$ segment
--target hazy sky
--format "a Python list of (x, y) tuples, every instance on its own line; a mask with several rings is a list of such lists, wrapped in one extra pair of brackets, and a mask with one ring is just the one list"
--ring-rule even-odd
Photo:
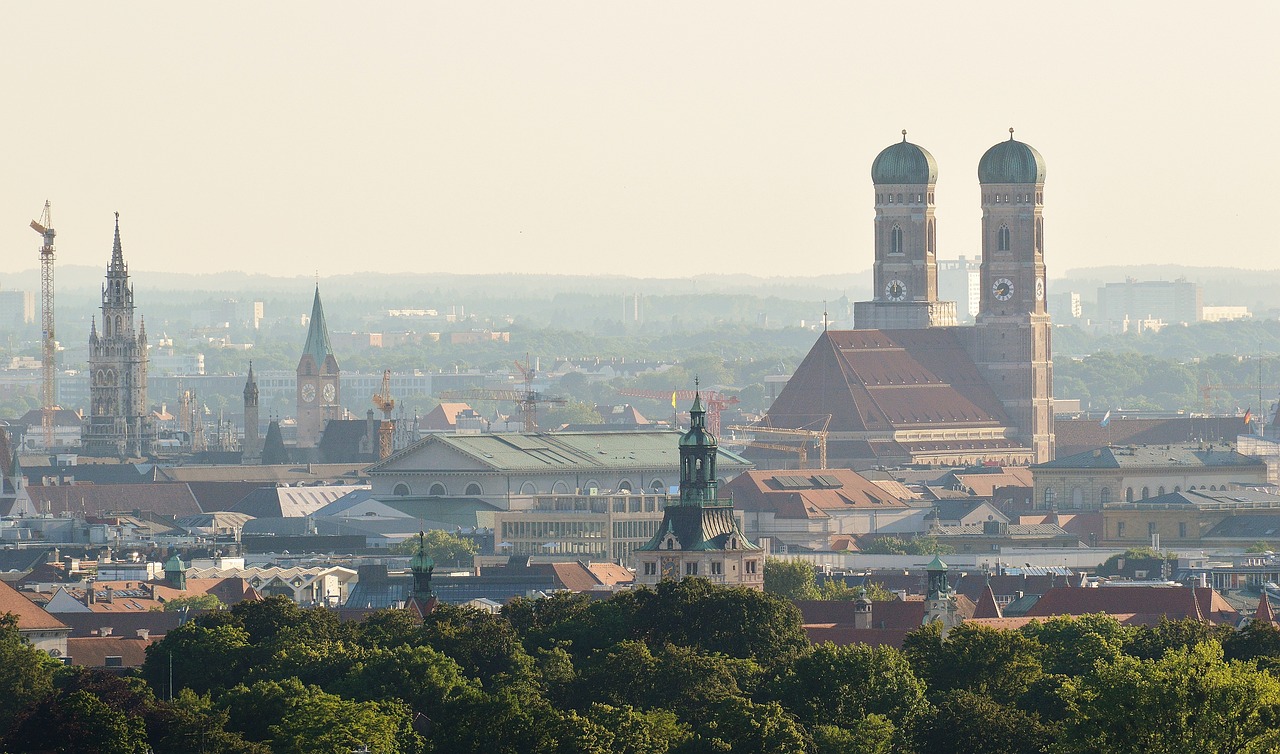
[(860, 271), (872, 263), (870, 163), (904, 129), (938, 158), (939, 256), (973, 255), (978, 249), (977, 159), (1012, 126), (1047, 159), (1047, 252), (1051, 276), (1084, 265), (1155, 262), (1277, 268), (1273, 214), (1280, 150), (1276, 137), (1280, 3), (1030, 2), (630, 2), (541, 0), (516, 2), (302, 3), (7, 3), (0, 21), (0, 92), (7, 102), (0, 128), (0, 244), (8, 270), (35, 267), (39, 237), (26, 226), (51, 198), (61, 264), (107, 264), (113, 211), (120, 210), (126, 257), (134, 270), (255, 270), (276, 274), (336, 274), (355, 271), (575, 272), (662, 276), (735, 271), (762, 275)]

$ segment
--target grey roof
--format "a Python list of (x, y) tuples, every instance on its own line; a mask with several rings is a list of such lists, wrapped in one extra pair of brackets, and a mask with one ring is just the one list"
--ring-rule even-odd
[(333, 485), (331, 486), (285, 487), (263, 487), (256, 490), (232, 507), (232, 511), (247, 514), (257, 518), (268, 517), (301, 517), (311, 515), (333, 502), (354, 491), (365, 488), (351, 485)]
[[(368, 474), (391, 474), (411, 469), (408, 465), (416, 452), (430, 444), (441, 444), (498, 472), (550, 472), (573, 468), (620, 469), (678, 468), (680, 431), (664, 431), (626, 432), (566, 432), (550, 434), (505, 433), (468, 435), (432, 435), (368, 468)], [(743, 470), (750, 466), (748, 460), (720, 448), (717, 462), (723, 468)], [(449, 471), (445, 468), (433, 468), (432, 471)]]
[(1203, 449), (1199, 447), (1167, 445), (1148, 445), (1144, 446), (1103, 447), (1032, 466), (1031, 469), (1100, 469), (1193, 467), (1208, 468), (1241, 467), (1265, 468), (1265, 462), (1228, 449)]
[(1037, 150), (1027, 144), (1014, 140), (1011, 131), (1009, 139), (993, 146), (981, 157), (978, 170), (980, 184), (1030, 184), (1043, 183), (1046, 175), (1046, 166), (1043, 158)]
[(674, 534), (682, 551), (719, 551), (728, 549), (730, 538), (736, 538), (736, 550), (760, 550), (759, 546), (749, 541), (739, 530), (732, 505), (706, 506), (684, 504), (667, 506), (664, 511), (664, 517), (658, 531), (648, 543), (636, 549), (642, 551), (656, 551), (661, 549), (661, 543), (668, 533)]
[(1203, 535), (1202, 539), (1227, 538), (1255, 541), (1280, 539), (1280, 515), (1274, 514), (1246, 514), (1228, 517)]
[(928, 184), (937, 183), (938, 167), (935, 159), (928, 151), (918, 145), (907, 142), (905, 131), (902, 140), (879, 152), (872, 165), (872, 179), (874, 184)]

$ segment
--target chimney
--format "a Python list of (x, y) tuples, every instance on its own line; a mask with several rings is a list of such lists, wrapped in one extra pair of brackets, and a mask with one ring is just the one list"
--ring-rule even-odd
[(105, 602), (109, 604), (113, 603), (113, 587), (109, 586), (104, 587), (105, 597)]
[(149, 629), (144, 628), (140, 629), (137, 629), (136, 632), (137, 637), (143, 641), (148, 641), (150, 633)]
[(104, 637), (112, 635), (113, 628), (108, 626), (104, 626), (99, 628), (99, 636)]
[(84, 600), (87, 607), (91, 607), (96, 601), (95, 589), (93, 583), (91, 581), (85, 585), (85, 596)]

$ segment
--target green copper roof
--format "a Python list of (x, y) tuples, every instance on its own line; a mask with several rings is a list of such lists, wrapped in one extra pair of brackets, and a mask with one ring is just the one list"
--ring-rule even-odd
[(926, 567), (926, 571), (944, 571), (948, 570), (948, 566), (939, 558), (941, 557), (935, 555), (934, 559)]
[(894, 144), (879, 153), (872, 164), (872, 179), (874, 184), (931, 184), (937, 182), (938, 168), (935, 159), (928, 151), (917, 145), (907, 142), (904, 130), (903, 141)]
[(1046, 173), (1045, 163), (1040, 153), (1031, 146), (1013, 139), (1011, 130), (1010, 139), (990, 148), (980, 159), (978, 171), (980, 184), (1036, 184), (1044, 182)]
[(303, 353), (312, 355), (318, 365), (323, 364), (327, 355), (332, 354), (332, 349), (319, 292), (317, 285), (315, 292), (308, 333)]

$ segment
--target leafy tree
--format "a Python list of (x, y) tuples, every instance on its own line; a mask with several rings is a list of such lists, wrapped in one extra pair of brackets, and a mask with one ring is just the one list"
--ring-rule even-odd
[(357, 702), (324, 692), (316, 686), (307, 686), (303, 694), (285, 698), (283, 716), (269, 728), (273, 750), (279, 754), (346, 754), (363, 746), (372, 751), (402, 754), (422, 751), (425, 742), (412, 726), (412, 712), (399, 700), (372, 702)]
[(224, 609), (226, 605), (215, 595), (207, 593), (173, 598), (164, 602), (161, 609), (165, 612), (180, 612), (186, 610), (194, 610), (203, 611)]
[(54, 674), (61, 665), (47, 654), (32, 647), (18, 631), (17, 620), (11, 613), (0, 616), (0, 734), (9, 728), (20, 709), (52, 692)]
[(460, 666), (464, 675), (477, 680), (486, 688), (492, 687), (496, 681), (515, 678), (528, 679), (534, 675), (532, 659), (525, 651), (509, 621), (504, 618), (472, 608), (441, 604), (425, 619), (422, 630), (423, 642), (450, 657)]
[(892, 536), (876, 537), (861, 550), (869, 554), (926, 555), (948, 555), (956, 553), (954, 547), (948, 544), (940, 542), (936, 537), (917, 537), (905, 540)]
[(1124, 650), (1126, 654), (1142, 659), (1158, 659), (1171, 649), (1189, 649), (1199, 644), (1214, 641), (1220, 642), (1234, 631), (1228, 626), (1209, 625), (1194, 619), (1170, 620), (1163, 616), (1157, 626), (1141, 626), (1134, 629)]
[(583, 665), (574, 697), (582, 707), (596, 700), (616, 706), (633, 706), (641, 708), (696, 709), (729, 697), (746, 696), (753, 690), (760, 677), (760, 668), (752, 661), (732, 658), (668, 644), (654, 650), (643, 642), (628, 640), (595, 654)]
[(815, 570), (811, 565), (803, 561), (797, 560), (792, 561), (769, 557), (764, 564), (764, 591), (793, 601), (818, 599)]
[(881, 716), (873, 714), (851, 723), (845, 723), (846, 727), (831, 725), (817, 725), (810, 728), (814, 740), (816, 754), (893, 754), (893, 752), (902, 751), (899, 734), (892, 722)]
[(163, 639), (148, 646), (142, 674), (151, 687), (159, 690), (166, 696), (176, 693), (177, 689), (186, 688), (202, 693), (230, 684), (242, 674), (249, 647), (249, 638), (244, 629), (229, 625), (206, 627), (193, 620), (169, 631)]
[(854, 587), (848, 585), (844, 580), (836, 578), (826, 578), (818, 588), (817, 599), (825, 601), (853, 601), (865, 596), (873, 602), (882, 602), (893, 601), (897, 599), (897, 595), (878, 583), (869, 583), (864, 586)]
[[(937, 754), (1037, 754), (1044, 751), (1053, 738), (1053, 731), (1040, 723), (1037, 717), (1014, 706), (1000, 703), (983, 694), (961, 689), (954, 689), (943, 694), (939, 699), (936, 712), (918, 731), (919, 750)], [(1119, 751), (1129, 749), (1109, 749)]]
[(1071, 711), (1059, 746), (1063, 752), (1083, 752), (1139, 750), (1148, 752), (1190, 754), (1255, 750), (1263, 742), (1274, 742), (1274, 729), (1280, 722), (1280, 680), (1245, 663), (1225, 662), (1220, 644), (1210, 641), (1188, 649), (1173, 649), (1157, 660), (1122, 656), (1112, 663), (1100, 664), (1094, 672), (1068, 681), (1063, 692)]
[(228, 716), (224, 710), (215, 709), (208, 695), (200, 696), (188, 689), (182, 689), (173, 701), (157, 701), (148, 710), (145, 717), (149, 743), (154, 754), (187, 754), (198, 751), (204, 754), (270, 754), (270, 748), (264, 744), (247, 741), (237, 733), (225, 730)]
[(1001, 704), (1013, 704), (1044, 674), (1040, 659), (1044, 649), (1037, 640), (1017, 632), (1005, 631), (971, 623), (962, 623), (949, 631), (944, 641), (938, 624), (931, 624), (909, 634), (904, 642), (904, 651), (916, 672), (924, 677), (931, 694), (939, 696), (949, 691), (961, 689), (984, 695)]
[(408, 703), (411, 708), (434, 719), (441, 715), (449, 703), (466, 696), (479, 693), (479, 684), (465, 677), (455, 661), (432, 647), (403, 645), (388, 649), (375, 650), (353, 667), (345, 677), (333, 683), (330, 690), (347, 698), (364, 701), (398, 698)]
[(776, 702), (757, 704), (742, 698), (730, 697), (707, 709), (694, 726), (695, 736), (687, 751), (694, 752), (732, 752), (736, 754), (807, 754), (813, 749), (813, 742), (807, 731)]
[(584, 715), (571, 710), (563, 715), (559, 727), (559, 752), (590, 754), (666, 754), (690, 739), (689, 727), (680, 723), (672, 712), (665, 710), (641, 711), (631, 707), (615, 707), (595, 702)]
[[(479, 550), (473, 539), (462, 537), (440, 529), (433, 529), (425, 532), (423, 544), (426, 552), (437, 564), (457, 565), (469, 561)], [(418, 539), (413, 536), (388, 548), (391, 553), (397, 555), (411, 555), (416, 553), (418, 548)]]
[(1271, 623), (1250, 619), (1240, 630), (1223, 636), (1222, 643), (1225, 659), (1232, 660), (1256, 661), (1260, 668), (1274, 669), (1280, 666), (1280, 629)]
[(147, 734), (143, 716), (152, 700), (149, 689), (143, 684), (126, 681), (102, 671), (74, 668), (60, 678), (60, 687), (23, 711), (6, 741), (7, 751), (26, 751), (86, 752), (108, 754), (143, 754), (147, 749)]
[(762, 695), (778, 702), (808, 727), (830, 722), (848, 726), (873, 715), (890, 722), (893, 727), (905, 730), (929, 710), (924, 684), (914, 673), (904, 653), (891, 647), (875, 647), (859, 644), (844, 646), (823, 644), (804, 653), (762, 686)]
[(737, 658), (753, 659), (764, 666), (784, 661), (808, 645), (798, 607), (777, 595), (740, 587), (728, 588), (711, 584), (706, 579), (690, 578), (677, 581), (663, 581), (653, 590), (636, 590), (637, 608), (631, 619), (633, 635), (644, 638), (653, 646), (669, 643), (679, 646), (692, 647)]
[(584, 617), (593, 601), (587, 594), (563, 591), (536, 598), (518, 597), (508, 602), (502, 609), (502, 614), (530, 648), (549, 645), (552, 636), (560, 634), (557, 629), (568, 623), (580, 620)]
[(1269, 542), (1259, 540), (1245, 549), (1245, 553), (1256, 553), (1273, 552), (1275, 549)]
[(1042, 649), (1041, 659), (1046, 673), (1077, 676), (1089, 672), (1097, 661), (1113, 661), (1121, 654), (1134, 633), (1133, 629), (1123, 626), (1113, 617), (1103, 614), (1095, 614), (1076, 617), (1055, 617), (1042, 621), (1032, 621), (1019, 630), (1023, 635), (1036, 640)]

